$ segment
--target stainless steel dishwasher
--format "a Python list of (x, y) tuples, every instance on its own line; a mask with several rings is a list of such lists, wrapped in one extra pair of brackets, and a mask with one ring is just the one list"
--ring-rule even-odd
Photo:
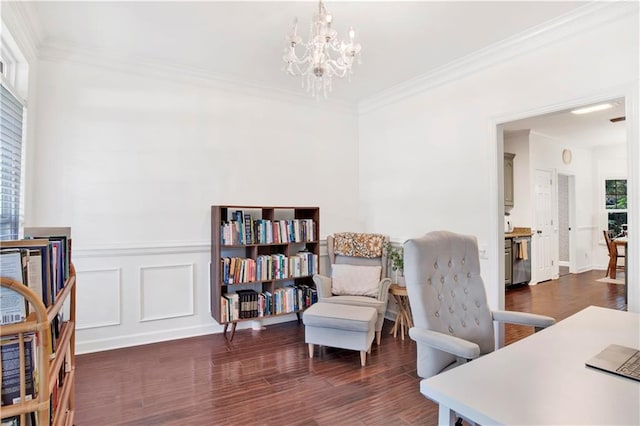
[(511, 255), (513, 260), (512, 265), (512, 279), (511, 284), (519, 284), (524, 283), (528, 284), (531, 280), (531, 257), (532, 253), (531, 246), (531, 237), (518, 237), (512, 238)]

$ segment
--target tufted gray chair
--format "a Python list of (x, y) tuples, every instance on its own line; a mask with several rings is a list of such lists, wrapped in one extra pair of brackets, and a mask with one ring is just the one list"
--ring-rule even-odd
[(386, 278), (387, 262), (387, 256), (383, 253), (382, 257), (370, 258), (365, 258), (350, 256), (337, 255), (334, 250), (334, 239), (333, 235), (327, 235), (327, 248), (330, 265), (337, 264), (345, 264), (365, 266), (381, 266), (381, 276), (376, 298), (366, 296), (354, 295), (333, 295), (331, 290), (332, 286), (331, 278), (317, 274), (312, 277), (318, 293), (318, 301), (359, 306), (374, 307), (377, 311), (378, 315), (375, 327), (377, 345), (380, 345), (381, 339), (381, 332), (383, 325), (388, 300), (389, 288), (391, 284), (390, 278)]
[(555, 320), (550, 317), (526, 313), (503, 311), (491, 311), (487, 303), (484, 284), (481, 276), (477, 241), (474, 236), (461, 235), (447, 231), (435, 231), (418, 238), (407, 240), (404, 244), (404, 271), (407, 290), (413, 316), (414, 326), (409, 331), (410, 337), (417, 342), (417, 372), (420, 377), (427, 378), (494, 350), (494, 321), (498, 321), (533, 326), (538, 330), (554, 324)]

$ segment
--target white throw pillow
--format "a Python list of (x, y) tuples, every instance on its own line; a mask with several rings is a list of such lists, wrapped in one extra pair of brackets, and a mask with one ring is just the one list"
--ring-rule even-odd
[(364, 266), (340, 264), (332, 264), (332, 293), (336, 295), (357, 295), (377, 297), (378, 290), (381, 274), (381, 266)]

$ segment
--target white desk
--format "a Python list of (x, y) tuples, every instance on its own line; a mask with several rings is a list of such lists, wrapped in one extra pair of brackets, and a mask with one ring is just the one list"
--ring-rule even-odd
[(640, 347), (640, 315), (592, 306), (540, 332), (459, 367), (421, 381), (420, 390), (427, 397), (440, 404), (439, 425), (452, 425), (456, 417), (453, 412), (483, 425), (640, 425), (640, 382), (586, 367), (585, 362), (609, 344), (615, 343), (636, 348)]

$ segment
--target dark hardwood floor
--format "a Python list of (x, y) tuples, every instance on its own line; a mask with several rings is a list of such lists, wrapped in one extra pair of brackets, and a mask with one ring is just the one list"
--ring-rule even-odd
[[(304, 340), (304, 326), (293, 322), (271, 326), (261, 331), (241, 330), (230, 343), (219, 334), (77, 356), (76, 385), (76, 425), (91, 425), (284, 425), (437, 425), (437, 405), (419, 394), (419, 381), (415, 369), (416, 350), (414, 341), (388, 335), (393, 322), (386, 320), (381, 346), (374, 346), (365, 367), (360, 367), (358, 352), (324, 347), (319, 357), (310, 360)], [(624, 309), (624, 286), (594, 281), (604, 275), (604, 271), (591, 271), (532, 286), (524, 286), (508, 289), (505, 308), (550, 315), (560, 320), (590, 305)], [(506, 344), (532, 333), (525, 327), (506, 327)]]

